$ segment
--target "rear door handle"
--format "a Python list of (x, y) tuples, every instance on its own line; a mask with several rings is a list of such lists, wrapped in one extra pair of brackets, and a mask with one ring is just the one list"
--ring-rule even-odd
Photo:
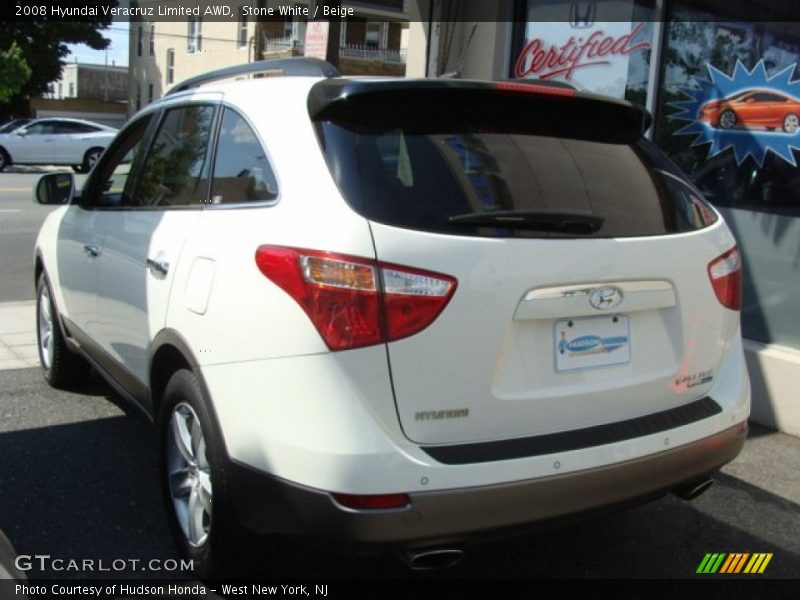
[(156, 272), (162, 275), (167, 275), (169, 268), (169, 263), (166, 261), (149, 258), (147, 258), (146, 263), (151, 272)]
[(95, 258), (99, 255), (99, 251), (98, 247), (91, 245), (83, 245), (83, 249), (86, 255), (91, 258)]

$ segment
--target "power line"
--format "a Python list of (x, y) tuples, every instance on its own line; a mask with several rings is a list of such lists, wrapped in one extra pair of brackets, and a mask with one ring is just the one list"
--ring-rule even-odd
[[(154, 31), (156, 36), (168, 37), (186, 39), (190, 37), (188, 34), (184, 35), (183, 34), (169, 33)], [(230, 42), (237, 43), (239, 38), (233, 39), (211, 37), (201, 34), (201, 36), (204, 41), (211, 41)], [(131, 29), (110, 27), (100, 31), (101, 32), (110, 30), (117, 31), (128, 31), (130, 36), (134, 35)], [(240, 22), (236, 22), (237, 26), (240, 25)], [(144, 28), (146, 26), (142, 25), (140, 27)], [(149, 30), (147, 35), (150, 35)]]

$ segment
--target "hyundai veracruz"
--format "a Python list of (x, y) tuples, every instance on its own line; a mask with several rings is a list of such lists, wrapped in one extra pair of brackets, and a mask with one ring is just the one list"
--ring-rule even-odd
[(325, 62), (291, 59), (263, 66), (287, 76), (222, 82), (231, 69), (189, 82), (133, 117), (96, 164), (82, 190), (74, 193), (71, 173), (45, 175), (36, 190), (41, 203), (65, 203), (44, 222), (36, 246), (39, 345), (44, 376), (54, 387), (75, 383), (92, 365), (121, 395), (145, 411), (157, 425), (163, 493), (176, 541), (202, 577), (229, 571), (250, 548), (247, 541), (284, 533), (339, 545), (406, 553), (416, 567), (457, 559), (461, 542), (658, 497), (672, 490), (689, 497), (707, 487), (711, 475), (739, 453), (746, 435), (750, 393), (740, 337), (741, 272), (739, 251), (729, 229), (681, 172), (643, 136), (650, 118), (637, 106), (541, 83), (341, 78)]

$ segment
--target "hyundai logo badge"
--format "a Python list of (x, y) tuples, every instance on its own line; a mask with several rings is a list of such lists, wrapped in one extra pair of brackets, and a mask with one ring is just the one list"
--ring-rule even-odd
[(589, 299), (590, 304), (595, 308), (601, 310), (609, 310), (618, 307), (622, 302), (624, 298), (622, 290), (616, 287), (605, 287), (595, 288), (591, 293)]

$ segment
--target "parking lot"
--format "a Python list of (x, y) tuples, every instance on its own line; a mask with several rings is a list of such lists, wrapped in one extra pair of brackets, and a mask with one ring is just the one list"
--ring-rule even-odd
[[(690, 504), (671, 495), (642, 506), (590, 521), (517, 538), (470, 546), (465, 561), (448, 570), (425, 574), (410, 573), (395, 557), (349, 557), (326, 551), (281, 543), (263, 557), (261, 573), (274, 578), (404, 578), (408, 577), (499, 578), (714, 578), (722, 575), (695, 575), (706, 552), (774, 553), (764, 575), (737, 577), (794, 578), (800, 574), (800, 439), (753, 426), (744, 452), (717, 477), (715, 486)], [(97, 378), (78, 390), (63, 393), (48, 388), (36, 368), (21, 368), (2, 356), (0, 381), (0, 526), (20, 554), (49, 554), (54, 557), (141, 560), (177, 558), (169, 538), (155, 476), (154, 439), (149, 422)], [(1, 173), (0, 178), (0, 337), (11, 329), (27, 328), (29, 339), (34, 325), (17, 323), (20, 307), (33, 306), (32, 250), (35, 233), (48, 210), (32, 204), (30, 192), (37, 176), (33, 173)], [(52, 576), (82, 577), (86, 575), (35, 570), (28, 574), (32, 581)], [(144, 576), (126, 570), (115, 575)]]

